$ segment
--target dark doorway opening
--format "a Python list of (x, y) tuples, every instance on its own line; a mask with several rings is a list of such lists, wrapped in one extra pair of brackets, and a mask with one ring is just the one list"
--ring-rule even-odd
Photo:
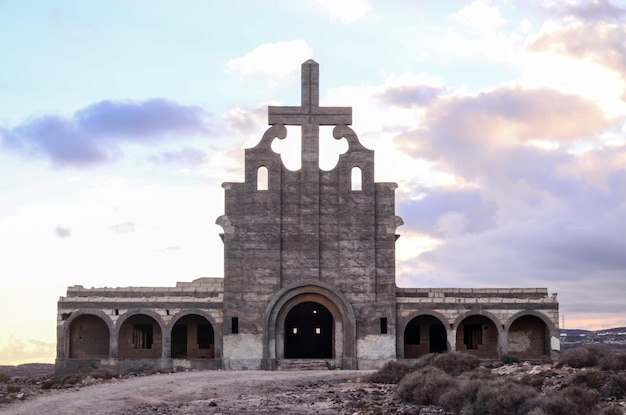
[(447, 335), (446, 330), (443, 324), (439, 323), (440, 324), (431, 324), (429, 329), (430, 331), (430, 353), (441, 353), (447, 351)]
[(285, 319), (285, 358), (292, 359), (306, 359), (310, 358), (325, 359), (331, 359), (333, 354), (333, 340), (334, 334), (333, 319), (332, 315), (328, 309), (320, 304), (315, 302), (304, 302), (297, 305), (290, 310)]
[(212, 326), (208, 320), (202, 316), (192, 314), (181, 317), (174, 325), (171, 334), (171, 358), (186, 358), (190, 359), (205, 358), (214, 358), (214, 331)]
[(435, 317), (428, 315), (423, 315), (413, 318), (407, 325), (404, 332), (404, 358), (417, 358), (429, 353), (441, 353), (447, 351), (447, 334), (445, 326)]
[(171, 343), (171, 356), (174, 358), (187, 358), (187, 326), (182, 324), (177, 324), (172, 328)]

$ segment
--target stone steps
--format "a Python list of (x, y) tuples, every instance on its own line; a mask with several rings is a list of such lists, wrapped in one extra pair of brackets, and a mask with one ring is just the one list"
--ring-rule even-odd
[(287, 359), (278, 361), (277, 370), (282, 371), (312, 370), (327, 370), (334, 369), (336, 366), (334, 360), (316, 359)]

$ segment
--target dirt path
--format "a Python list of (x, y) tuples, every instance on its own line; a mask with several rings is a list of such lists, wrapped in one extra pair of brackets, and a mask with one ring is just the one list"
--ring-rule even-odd
[(138, 415), (151, 414), (174, 415), (209, 414), (305, 414), (402, 413), (406, 409), (393, 398), (393, 386), (363, 383), (363, 378), (371, 372), (359, 371), (291, 371), (283, 372), (249, 371), (234, 372), (228, 371), (204, 371), (157, 375), (108, 381), (104, 383), (85, 387), (51, 391), (39, 396), (1, 408), (1, 414), (91, 415)]

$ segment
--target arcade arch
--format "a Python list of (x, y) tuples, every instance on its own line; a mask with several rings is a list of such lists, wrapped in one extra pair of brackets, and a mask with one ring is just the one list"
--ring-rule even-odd
[(499, 359), (499, 340), (498, 329), (493, 320), (484, 315), (470, 315), (462, 319), (457, 327), (456, 338), (456, 351), (467, 353), (482, 359)]
[(437, 318), (431, 315), (419, 315), (410, 320), (404, 330), (404, 358), (416, 358), (429, 353), (438, 353), (445, 352), (448, 350), (446, 326)]
[(176, 320), (171, 330), (171, 358), (185, 358), (189, 359), (198, 358), (215, 358), (215, 334), (213, 326), (207, 318), (197, 314), (187, 314)]
[(120, 358), (160, 358), (162, 354), (163, 338), (161, 326), (154, 318), (146, 314), (137, 313), (126, 318), (122, 323), (119, 329), (118, 342)]
[(110, 333), (109, 327), (103, 319), (93, 314), (82, 314), (71, 321), (69, 329), (69, 358), (91, 359), (94, 358), (105, 358), (109, 356)]

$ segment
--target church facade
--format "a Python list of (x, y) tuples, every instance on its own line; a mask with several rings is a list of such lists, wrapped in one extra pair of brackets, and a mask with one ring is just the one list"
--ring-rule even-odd
[[(245, 150), (245, 171), (242, 183), (225, 183), (225, 213), (216, 220), (223, 230), (224, 254), (224, 278), (202, 278), (170, 287), (85, 288), (73, 285), (58, 302), (56, 376), (71, 372), (107, 367), (119, 370), (242, 369), (276, 370), (306, 367), (348, 369), (375, 369), (390, 360), (416, 358), (427, 353), (453, 351), (469, 353), (485, 359), (496, 359), (506, 353), (530, 360), (555, 355), (559, 351), (558, 301), (543, 288), (444, 289), (396, 287), (395, 278), (395, 242), (402, 219), (395, 215), (395, 183), (377, 183), (374, 179), (374, 152), (362, 146), (352, 127), (351, 107), (319, 107), (319, 65), (311, 59), (302, 65), (301, 106), (268, 107), (268, 128), (256, 146)], [(294, 172), (284, 167), (280, 156), (271, 149), (272, 140), (285, 138), (288, 125), (302, 128), (301, 169)], [(348, 148), (330, 172), (319, 168), (319, 126), (333, 126), (333, 137), (347, 140)]]

